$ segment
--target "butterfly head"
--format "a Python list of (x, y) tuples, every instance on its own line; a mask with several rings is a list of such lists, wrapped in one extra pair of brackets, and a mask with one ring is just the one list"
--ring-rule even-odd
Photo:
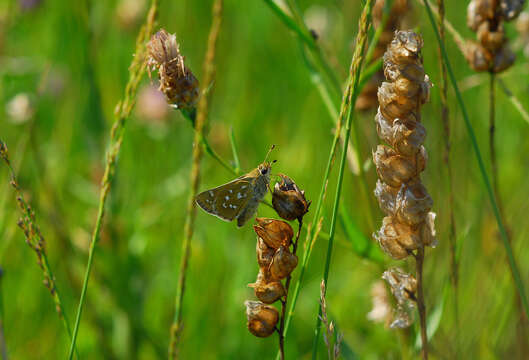
[(264, 161), (266, 162), (261, 163), (257, 168), (260, 176), (265, 176), (266, 178), (270, 178), (271, 168), (272, 164), (275, 163), (275, 160), (271, 162)]

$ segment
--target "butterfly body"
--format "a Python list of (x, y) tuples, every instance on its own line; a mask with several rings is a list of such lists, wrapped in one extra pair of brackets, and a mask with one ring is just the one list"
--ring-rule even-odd
[(264, 162), (255, 169), (248, 173), (232, 181), (218, 187), (203, 192), (197, 195), (196, 202), (203, 210), (225, 221), (232, 221), (237, 218), (237, 226), (240, 227), (256, 213), (259, 204), (266, 194), (270, 180), (270, 172), (271, 166), (269, 162)]

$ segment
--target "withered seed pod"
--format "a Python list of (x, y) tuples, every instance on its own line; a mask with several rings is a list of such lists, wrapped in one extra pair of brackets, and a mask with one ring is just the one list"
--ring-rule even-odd
[(174, 105), (178, 108), (187, 109), (194, 107), (198, 99), (199, 93), (199, 83), (191, 71), (184, 65), (184, 59), (179, 50), (179, 45), (174, 34), (170, 34), (163, 29), (153, 35), (147, 44), (147, 48), (149, 52), (148, 64), (150, 69), (154, 70), (158, 70), (160, 81), (160, 89), (165, 95), (169, 103)]
[(281, 182), (275, 184), (272, 199), (272, 203), (274, 208), (280, 217), (290, 221), (302, 218), (308, 211), (310, 204), (305, 198), (305, 194), (304, 191), (300, 190), (291, 178), (283, 174), (278, 174), (281, 178)]
[(464, 54), (469, 64), (477, 72), (486, 71), (497, 73), (509, 68), (514, 62), (515, 56), (508, 44), (508, 40), (504, 30), (504, 22), (514, 20), (518, 15), (523, 7), (525, 0), (472, 0), (467, 7), (467, 24), (469, 28), (476, 32), (478, 43), (470, 40), (465, 43)]
[(268, 304), (272, 304), (278, 300), (282, 297), (286, 295), (286, 291), (284, 287), (280, 281), (270, 281), (262, 268), (258, 275), (256, 282), (248, 285), (250, 287), (252, 287), (257, 298), (264, 303)]
[(254, 225), (254, 230), (257, 234), (266, 244), (268, 246), (274, 249), (278, 249), (280, 246), (284, 246), (289, 247), (292, 239), (294, 235), (292, 227), (287, 223), (283, 221), (269, 218), (256, 218), (258, 225)]
[(258, 337), (267, 337), (274, 333), (276, 325), (279, 319), (279, 313), (275, 308), (258, 301), (251, 301), (247, 300), (245, 303), (247, 315), (247, 327), (252, 334)]
[(387, 79), (379, 88), (378, 95), (380, 105), (375, 120), (379, 137), (390, 146), (378, 145), (373, 157), (379, 179), (375, 189), (375, 195), (383, 212), (387, 215), (383, 220), (381, 228), (373, 235), (385, 252), (395, 259), (403, 259), (421, 245), (430, 245), (434, 243), (435, 230), (433, 228), (434, 215), (430, 216), (430, 212), (433, 202), (426, 189), (421, 183), (420, 174), (425, 168), (427, 160), (426, 150), (422, 145), (426, 136), (426, 130), (420, 122), (420, 107), (428, 100), (431, 84), (428, 77), (424, 72), (420, 51), (423, 45), (422, 37), (410, 31), (398, 31), (384, 56), (384, 73)]
[(258, 237), (257, 236), (256, 252), (257, 256), (257, 260), (260, 267), (268, 268), (270, 265), (272, 261), (274, 255), (276, 251), (272, 248), (266, 245), (262, 238)]
[(281, 246), (276, 252), (273, 258), (273, 260), (270, 266), (270, 273), (273, 279), (279, 280), (287, 277), (295, 268), (297, 266), (298, 260), (297, 256), (289, 252), (288, 248)]

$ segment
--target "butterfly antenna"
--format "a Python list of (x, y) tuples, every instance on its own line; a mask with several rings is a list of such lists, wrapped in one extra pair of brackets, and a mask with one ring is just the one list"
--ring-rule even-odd
[(264, 160), (264, 162), (266, 162), (271, 152), (275, 147), (275, 144), (273, 144), (270, 148)]

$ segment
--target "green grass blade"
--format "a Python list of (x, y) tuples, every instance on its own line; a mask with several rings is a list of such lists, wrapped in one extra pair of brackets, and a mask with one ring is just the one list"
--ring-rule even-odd
[[(346, 114), (346, 119), (345, 133), (340, 162), (338, 178), (329, 234), (329, 239), (323, 276), (323, 280), (326, 290), (330, 270), (330, 266), (339, 207), (347, 152), (347, 146), (351, 132), (352, 114), (352, 109), (354, 106), (358, 92), (358, 88), (363, 57), (364, 47), (367, 41), (367, 32), (371, 23), (371, 12), (373, 4), (373, 0), (367, 0), (362, 12), (356, 44), (351, 65), (351, 80), (352, 88), (348, 95), (349, 99), (345, 103), (344, 109)], [(322, 308), (320, 303), (316, 324), (313, 344), (312, 359), (316, 360), (321, 328), (321, 322)]]
[(516, 263), (511, 245), (509, 241), (505, 227), (501, 219), (497, 203), (493, 193), (491, 183), (486, 172), (484, 162), (478, 145), (476, 136), (471, 123), (461, 94), (444, 45), (441, 40), (429, 2), (424, 0), (425, 7), (430, 21), (438, 42), (441, 49), (442, 57), (447, 69), (448, 74), (456, 95), (457, 100), (463, 116), (467, 132), (470, 139), (477, 160), (480, 173), (486, 189), (487, 194), (489, 198), (507, 256), (513, 278), (523, 306), (525, 311), (526, 318), (529, 313), (529, 306), (518, 267)]

